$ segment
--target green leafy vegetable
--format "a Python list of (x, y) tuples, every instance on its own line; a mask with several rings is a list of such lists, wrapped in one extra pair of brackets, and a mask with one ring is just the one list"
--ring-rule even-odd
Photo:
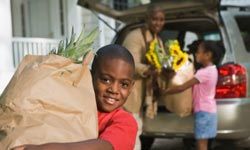
[(88, 35), (84, 36), (85, 34), (83, 29), (80, 34), (76, 40), (76, 35), (74, 32), (73, 27), (72, 30), (70, 40), (66, 39), (65, 41), (61, 40), (58, 46), (58, 48), (56, 51), (55, 49), (50, 52), (50, 54), (54, 54), (62, 56), (68, 58), (72, 59), (75, 62), (81, 62), (85, 57), (91, 50), (95, 40), (99, 33), (98, 28), (96, 28), (89, 33)]

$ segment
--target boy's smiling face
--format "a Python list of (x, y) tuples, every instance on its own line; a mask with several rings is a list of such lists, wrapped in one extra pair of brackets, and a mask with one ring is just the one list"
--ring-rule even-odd
[(110, 112), (120, 107), (125, 103), (127, 98), (129, 95), (134, 83), (133, 77), (134, 73), (134, 69), (131, 64), (121, 59), (117, 58), (113, 58), (105, 57), (107, 58), (102, 58), (99, 62), (98, 67), (93, 75), (93, 82), (96, 98), (98, 110), (104, 112)]

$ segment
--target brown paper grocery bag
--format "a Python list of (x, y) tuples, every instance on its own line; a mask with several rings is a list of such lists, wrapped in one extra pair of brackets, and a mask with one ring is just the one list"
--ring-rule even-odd
[(0, 98), (0, 150), (8, 150), (13, 147), (25, 144), (40, 144), (52, 142), (73, 142), (96, 138), (98, 137), (97, 116), (97, 111), (94, 90), (93, 90), (91, 74), (86, 64), (75, 64), (69, 59), (57, 55), (37, 56), (28, 55), (24, 58), (7, 87)]
[[(190, 115), (192, 112), (192, 105), (193, 101), (192, 94), (192, 88), (189, 88), (183, 92), (175, 94), (162, 96), (161, 100), (163, 100), (167, 109), (171, 112), (176, 113), (178, 116), (183, 117)], [(194, 68), (192, 63), (190, 62), (189, 62), (184, 66), (178, 71), (177, 71), (175, 76), (167, 83), (167, 87), (172, 87), (178, 85), (180, 85), (193, 78), (194, 74)]]

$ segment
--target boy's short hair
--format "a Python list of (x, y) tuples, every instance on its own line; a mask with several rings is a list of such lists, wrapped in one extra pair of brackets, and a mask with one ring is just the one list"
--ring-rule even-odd
[(121, 59), (126, 62), (130, 64), (133, 69), (135, 70), (135, 63), (132, 55), (129, 51), (129, 50), (124, 47), (117, 44), (111, 44), (100, 48), (97, 52), (94, 58), (92, 65), (91, 73), (94, 74), (95, 72), (98, 68), (101, 60), (106, 59)]

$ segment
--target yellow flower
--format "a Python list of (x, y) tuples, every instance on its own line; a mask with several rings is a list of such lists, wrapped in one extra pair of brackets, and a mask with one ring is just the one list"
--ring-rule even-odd
[(151, 53), (148, 53), (144, 56), (146, 56), (146, 59), (150, 62), (148, 63), (152, 63), (152, 58), (150, 54)]
[(149, 51), (152, 50), (150, 51), (154, 51), (155, 47), (156, 47), (157, 41), (155, 38), (151, 43), (150, 41)]
[(179, 70), (188, 60), (188, 55), (185, 53), (181, 54), (179, 57), (175, 57), (173, 63), (172, 67), (173, 65), (173, 69), (175, 72)]
[(174, 43), (172, 44), (174, 45), (170, 44), (169, 49), (170, 55), (172, 56), (176, 56), (181, 55), (182, 52), (180, 48), (179, 44)]
[(150, 41), (149, 49), (146, 54), (145, 56), (148, 62), (152, 65), (159, 71), (160, 71), (162, 66), (158, 55), (159, 55), (160, 50), (158, 46), (158, 42), (155, 38), (151, 43)]

